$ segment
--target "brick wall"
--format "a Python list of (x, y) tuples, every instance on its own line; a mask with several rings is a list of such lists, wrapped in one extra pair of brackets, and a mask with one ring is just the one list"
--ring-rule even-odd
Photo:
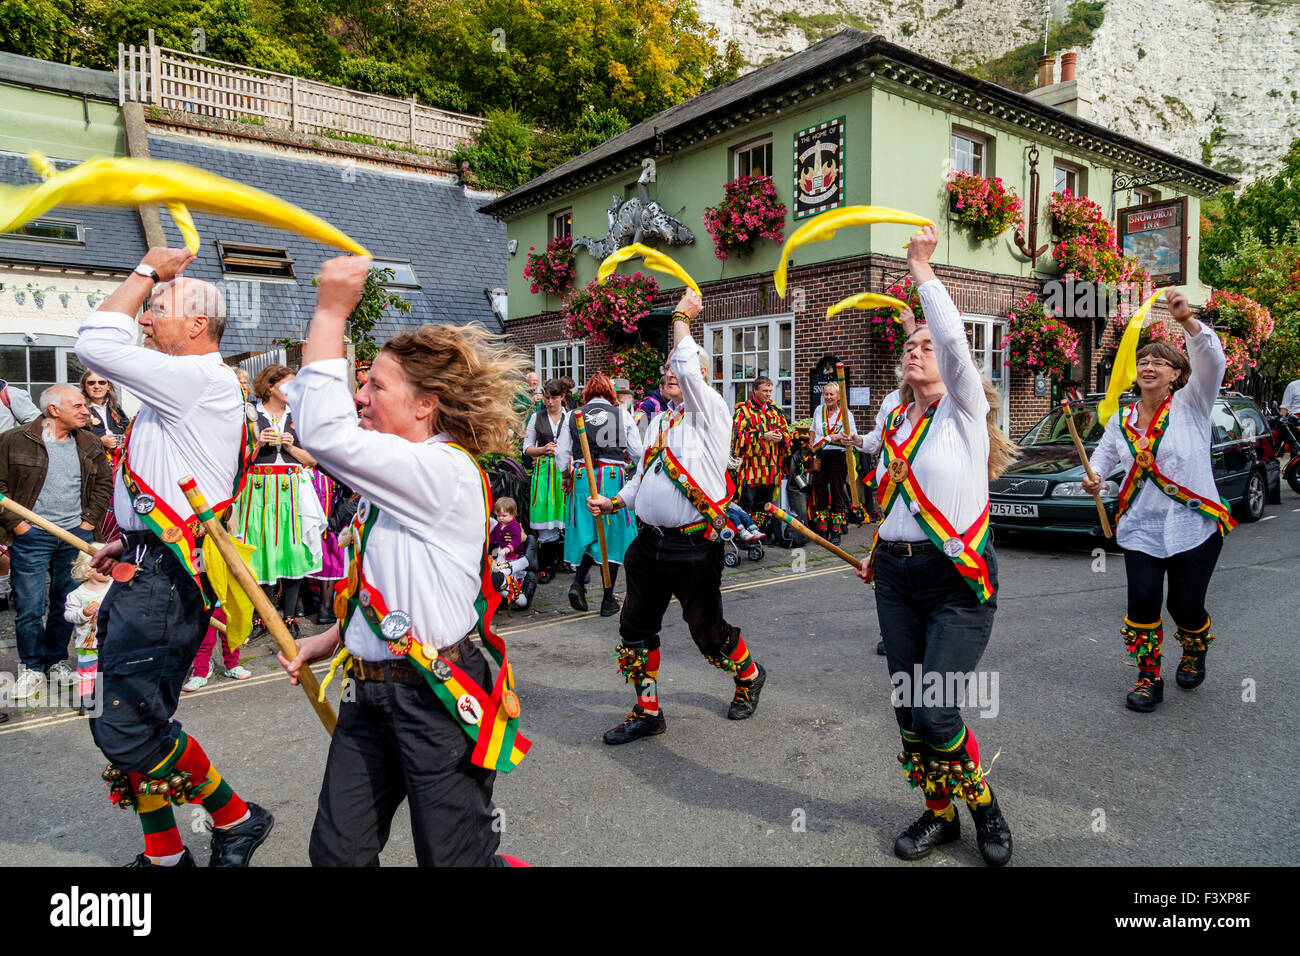
[[(881, 400), (897, 386), (896, 359), (870, 334), (866, 313), (848, 309), (827, 321), (826, 309), (846, 297), (866, 290), (883, 291), (907, 273), (905, 259), (870, 255), (832, 261), (789, 270), (786, 299), (777, 296), (769, 273), (703, 283), (704, 310), (691, 327), (696, 339), (708, 347), (702, 336), (705, 323), (794, 313), (794, 368), (795, 418), (811, 415), (807, 385), (810, 374), (825, 354), (835, 355), (849, 368), (852, 385), (871, 387), (872, 407), (853, 409), (860, 431), (870, 430)], [(936, 265), (935, 270), (962, 313), (1003, 317), (1018, 297), (1039, 289), (1037, 280)], [(1032, 377), (1009, 370), (1008, 433), (1017, 438), (1050, 409), (1051, 397), (1034, 398)], [(506, 322), (508, 339), (531, 356), (536, 344), (564, 339), (560, 311), (553, 311)], [(1108, 320), (1101, 347), (1092, 347), (1096, 327), (1090, 319), (1070, 322), (1080, 338), (1080, 361), (1086, 374), (1085, 392), (1097, 389), (1096, 365), (1118, 339)], [(585, 355), (588, 374), (607, 366), (614, 347), (590, 342)], [(663, 292), (656, 299), (655, 306), (672, 306), (680, 294)], [(802, 291), (802, 309), (793, 309)], [(1166, 315), (1162, 301), (1155, 311)]]

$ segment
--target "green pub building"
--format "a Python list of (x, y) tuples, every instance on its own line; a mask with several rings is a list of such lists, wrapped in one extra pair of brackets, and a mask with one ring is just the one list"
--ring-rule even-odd
[[(507, 335), (533, 357), (542, 379), (567, 373), (577, 381), (607, 365), (616, 345), (565, 339), (559, 294), (532, 294), (522, 273), (530, 246), (540, 250), (554, 236), (604, 238), (616, 217), (610, 207), (641, 195), (694, 234), (694, 243), (673, 243), (672, 229), (643, 241), (674, 257), (701, 287), (705, 305), (693, 331), (712, 358), (714, 385), (731, 401), (743, 400), (756, 373), (776, 381), (774, 399), (793, 420), (809, 415), (815, 406), (813, 381), (837, 358), (849, 368), (850, 401), (860, 429), (869, 428), (882, 398), (895, 387), (896, 356), (870, 331), (870, 314), (850, 309), (826, 320), (827, 307), (860, 291), (884, 292), (907, 273), (903, 248), (914, 227), (887, 224), (841, 229), (833, 240), (801, 247), (792, 254), (786, 297), (777, 296), (772, 279), (781, 244), (760, 240), (751, 255), (719, 259), (703, 222), (704, 208), (720, 204), (726, 183), (744, 174), (770, 174), (786, 211), (785, 237), (819, 212), (847, 205), (879, 205), (933, 218), (941, 236), (933, 265), (965, 316), (974, 355), (1002, 394), (1002, 425), (1016, 438), (1050, 407), (1052, 384), (1006, 368), (1003, 344), (1009, 307), (1027, 292), (1051, 295), (1060, 273), (1053, 258), (1048, 197), (1065, 189), (1094, 200), (1113, 224), (1135, 206), (1154, 210), (1172, 238), (1144, 265), (1182, 286), (1195, 306), (1210, 295), (1197, 276), (1200, 201), (1234, 181), (1212, 169), (1090, 122), (1091, 92), (1074, 75), (1074, 54), (1064, 54), (1059, 82), (1052, 56), (1040, 61), (1039, 87), (1026, 96), (980, 80), (860, 30), (847, 30), (673, 107), (480, 208), (506, 223), (509, 242)], [(955, 219), (944, 184), (953, 168), (1001, 179), (1024, 200), (1029, 243), (1045, 250), (1031, 260), (1009, 230), (991, 241), (977, 241)], [(1106, 387), (1116, 337), (1110, 322), (1080, 307), (1066, 314), (1081, 343), (1069, 378), (1088, 392)], [(601, 257), (575, 245), (578, 288), (593, 280)], [(653, 273), (661, 289), (654, 305), (666, 315), (682, 289), (671, 277)], [(664, 319), (654, 314), (641, 325), (648, 342), (663, 334)], [(1039, 183), (1037, 207), (1031, 209), (1031, 163)], [(618, 271), (635, 272), (641, 261), (633, 259)]]

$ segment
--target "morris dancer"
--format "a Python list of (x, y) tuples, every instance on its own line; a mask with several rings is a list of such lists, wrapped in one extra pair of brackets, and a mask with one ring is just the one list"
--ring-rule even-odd
[(772, 400), (774, 385), (770, 378), (760, 376), (754, 380), (748, 399), (735, 405), (731, 457), (741, 460), (736, 482), (740, 491), (739, 504), (750, 514), (764, 514), (764, 504), (775, 499), (776, 488), (780, 485), (784, 468), (793, 446), (793, 430), (778, 407)]
[(1102, 480), (1119, 464), (1128, 472), (1118, 497), (1117, 543), (1124, 549), (1128, 590), (1126, 618), (1121, 632), (1140, 673), (1125, 703), (1129, 709), (1149, 713), (1163, 700), (1161, 657), (1163, 634), (1161, 607), (1166, 574), (1169, 582), (1167, 607), (1177, 627), (1175, 637), (1184, 649), (1176, 674), (1177, 686), (1190, 691), (1204, 681), (1211, 622), (1205, 603), (1208, 586), (1226, 534), (1235, 526), (1227, 504), (1218, 497), (1210, 454), (1212, 413), (1225, 369), (1225, 358), (1218, 335), (1193, 317), (1183, 294), (1170, 288), (1166, 293), (1171, 313), (1185, 331), (1188, 356), (1164, 343), (1150, 343), (1137, 352), (1137, 379), (1133, 390), (1141, 398), (1112, 416), (1090, 460), (1098, 479), (1082, 483), (1088, 493), (1099, 492)]
[(566, 499), (556, 458), (560, 437), (568, 432), (569, 413), (563, 406), (565, 387), (559, 379), (551, 379), (545, 383), (542, 393), (544, 408), (529, 416), (522, 454), (534, 460), (528, 516), (529, 527), (539, 535), (540, 583), (550, 583), (563, 559), (563, 534), (565, 526)]
[(752, 658), (739, 628), (725, 621), (720, 590), (724, 547), (717, 533), (727, 525), (724, 508), (731, 494), (726, 475), (731, 435), (731, 416), (726, 402), (709, 384), (707, 358), (690, 335), (690, 320), (701, 311), (700, 294), (688, 289), (673, 316), (674, 345), (662, 392), (671, 404), (652, 419), (646, 433), (648, 446), (634, 475), (614, 499), (599, 494), (587, 500), (593, 516), (635, 507), (642, 528), (626, 552), (627, 596), (620, 620), (621, 643), (616, 650), (620, 673), (636, 688), (637, 702), (627, 719), (604, 735), (604, 743), (614, 745), (665, 732), (666, 725), (657, 694), (662, 618), (672, 597), (677, 597), (693, 640), (712, 665), (734, 676), (735, 692), (727, 716), (738, 721), (754, 714), (767, 673)]
[(815, 454), (818, 465), (813, 475), (813, 493), (809, 505), (809, 517), (815, 530), (834, 544), (840, 544), (842, 532), (846, 529), (849, 503), (847, 484), (847, 464), (845, 446), (855, 444), (850, 412), (847, 420), (840, 407), (838, 383), (826, 383), (822, 389), (822, 402), (814, 413), (809, 445), (810, 450)]
[[(488, 581), (487, 536), (491, 491), (475, 456), (505, 450), (519, 429), (510, 384), (522, 377), (522, 363), (477, 326), (426, 325), (389, 340), (374, 360), (367, 381), (354, 397), (361, 407), (360, 423), (354, 412), (343, 342), (346, 321), (361, 296), (371, 261), (365, 257), (342, 257), (324, 263), (301, 373), (288, 388), (303, 440), (324, 467), (363, 496), (348, 538), (350, 569), (335, 598), (339, 625), (299, 642), (300, 653), (292, 662), (279, 658), (295, 682), (302, 666), (335, 653), (342, 633), (354, 691), (343, 698), (327, 761), (308, 853), (316, 866), (377, 866), (396, 809), (407, 797), (419, 865), (508, 865), (511, 858), (499, 856), (492, 798), (495, 770), (511, 770), (530, 746), (517, 731), (518, 705), (503, 644), (490, 627), (500, 599)], [(494, 686), (486, 659), (467, 634), (477, 631), (502, 668)]]
[[(930, 323), (909, 336), (904, 350), (902, 403), (893, 410), (884, 431), (877, 478), (884, 517), (873, 546), (872, 563), (858, 574), (866, 581), (875, 576), (877, 612), (890, 672), (913, 682), (916, 668), (952, 687), (951, 673), (973, 673), (988, 642), (996, 609), (997, 565), (988, 524), (988, 482), (1010, 462), (1014, 448), (997, 427), (988, 396), (993, 392), (972, 360), (961, 317), (928, 263), (937, 243), (937, 230), (929, 225), (908, 244), (909, 266)], [(939, 706), (923, 703), (919, 686), (894, 704), (904, 746), (899, 758), (910, 785), (923, 787), (926, 812), (895, 841), (895, 855), (907, 860), (926, 857), (935, 846), (959, 839), (961, 826), (951, 797), (964, 798), (972, 814), (981, 853), (989, 865), (1004, 865), (1012, 855), (1011, 834), (992, 790), (983, 778), (977, 742), (952, 699)]]
[[(626, 479), (628, 462), (637, 460), (642, 454), (643, 442), (632, 414), (615, 405), (616, 397), (611, 380), (599, 371), (590, 378), (584, 391), (582, 412), (596, 475), (595, 492), (608, 498), (618, 494)], [(569, 503), (564, 542), (564, 560), (577, 567), (568, 595), (572, 608), (582, 611), (588, 610), (585, 587), (589, 570), (601, 561), (596, 522), (584, 506), (590, 487), (584, 466), (575, 417), (571, 416), (567, 428), (561, 434), (556, 452), (556, 466), (563, 472), (573, 467), (573, 493)], [(626, 551), (636, 534), (635, 515), (630, 512), (616, 516), (604, 524), (607, 559), (610, 566), (610, 586), (604, 589), (600, 616), (611, 616), (620, 610), (612, 591)]]
[[(233, 370), (223, 364), (218, 349), (226, 321), (221, 291), (206, 282), (178, 277), (194, 258), (185, 250), (155, 248), (81, 328), (75, 354), (84, 365), (133, 392), (144, 403), (130, 428), (116, 481), (114, 511), (125, 536), (97, 553), (94, 565), (106, 573), (121, 556), (136, 567), (132, 578), (124, 582), (117, 576), (97, 612), (103, 713), (89, 722), (96, 743), (111, 763), (106, 772), (112, 802), (135, 807), (144, 831), (145, 849), (130, 866), (194, 866), (192, 856), (181, 840), (169, 802), (200, 801), (213, 820), (209, 866), (245, 866), (273, 828), (273, 816), (255, 803), (245, 803), (210, 763), (201, 746), (172, 719), (187, 672), (207, 628), (209, 613), (198, 566), (194, 515), (177, 483), (192, 474), (205, 495), (223, 509), (237, 496), (248, 459), (243, 396)], [(133, 316), (149, 301), (140, 320), (146, 347), (134, 346)]]

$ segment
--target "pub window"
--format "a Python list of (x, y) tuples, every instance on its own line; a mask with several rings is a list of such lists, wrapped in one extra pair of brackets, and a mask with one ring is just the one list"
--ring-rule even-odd
[(37, 218), (3, 234), (6, 237), (38, 240), (66, 244), (85, 245), (84, 226), (79, 222), (59, 219)]
[(1080, 167), (1058, 160), (1054, 164), (1054, 192), (1061, 193), (1068, 189), (1072, 195), (1077, 197), (1086, 195), (1086, 184), (1084, 172)]
[(769, 135), (736, 147), (733, 152), (732, 180), (747, 176), (772, 176), (772, 137)]
[(953, 169), (983, 176), (988, 176), (988, 138), (982, 134), (954, 127), (951, 134), (951, 160)]
[(550, 222), (549, 239), (560, 238), (572, 235), (572, 207), (550, 215)]
[(1138, 188), (1133, 190), (1133, 205), (1143, 205), (1159, 201), (1160, 197), (1159, 191), (1151, 188)]
[(226, 243), (218, 240), (217, 245), (224, 273), (231, 274), (267, 278), (294, 278), (293, 266), (294, 260), (283, 249)]

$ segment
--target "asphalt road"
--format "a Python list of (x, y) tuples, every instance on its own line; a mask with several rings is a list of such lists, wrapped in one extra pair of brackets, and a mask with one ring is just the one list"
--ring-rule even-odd
[[(755, 718), (741, 723), (724, 719), (732, 684), (697, 653), (673, 604), (667, 617), (660, 682), (668, 733), (616, 749), (602, 745), (601, 733), (621, 720), (633, 702), (611, 659), (618, 621), (569, 609), (563, 580), (543, 587), (533, 608), (498, 619), (511, 651), (532, 752), (515, 772), (496, 781), (503, 850), (540, 865), (676, 865), (731, 864), (982, 866), (965, 811), (962, 840), (913, 865), (893, 858), (893, 838), (920, 813), (920, 798), (902, 782), (895, 759), (899, 744), (884, 661), (873, 653), (878, 634), (872, 592), (831, 556), (809, 548), (804, 571), (793, 569), (791, 553), (773, 549), (757, 564), (745, 560), (724, 579), (726, 609), (770, 674)], [(1190, 694), (1173, 686), (1179, 647), (1167, 639), (1165, 702), (1151, 715), (1132, 713), (1122, 703), (1135, 677), (1119, 636), (1125, 591), (1122, 555), (1093, 555), (1094, 542), (1029, 536), (999, 537), (1000, 603), (992, 640), (980, 666), (989, 675), (987, 716), (966, 708), (995, 788), (1015, 836), (1014, 865), (1295, 865), (1300, 862), (1300, 835), (1280, 796), (1292, 791), (1298, 709), (1294, 587), (1300, 562), (1300, 498), (1286, 488), (1263, 522), (1239, 527), (1226, 542), (1208, 601), (1219, 639), (1210, 649), (1207, 682)], [(288, 685), (261, 637), (244, 654), (256, 678), (242, 683), (219, 679), (183, 700), (178, 716), (238, 791), (275, 812), (278, 827), (254, 860), (260, 866), (303, 864), (328, 740), (300, 690)], [(139, 828), (131, 815), (108, 806), (99, 773), (104, 764), (81, 717), (34, 707), (0, 726), (0, 863), (7, 865), (115, 865), (139, 852)], [(414, 863), (404, 807), (383, 858), (388, 866)], [(205, 862), (208, 841), (192, 807), (176, 810), (188, 843)], [(870, 531), (862, 528), (846, 538), (852, 551), (866, 548)], [(13, 614), (0, 614), (0, 636), (12, 636)], [(0, 652), (0, 671), (16, 669), (11, 649)]]

